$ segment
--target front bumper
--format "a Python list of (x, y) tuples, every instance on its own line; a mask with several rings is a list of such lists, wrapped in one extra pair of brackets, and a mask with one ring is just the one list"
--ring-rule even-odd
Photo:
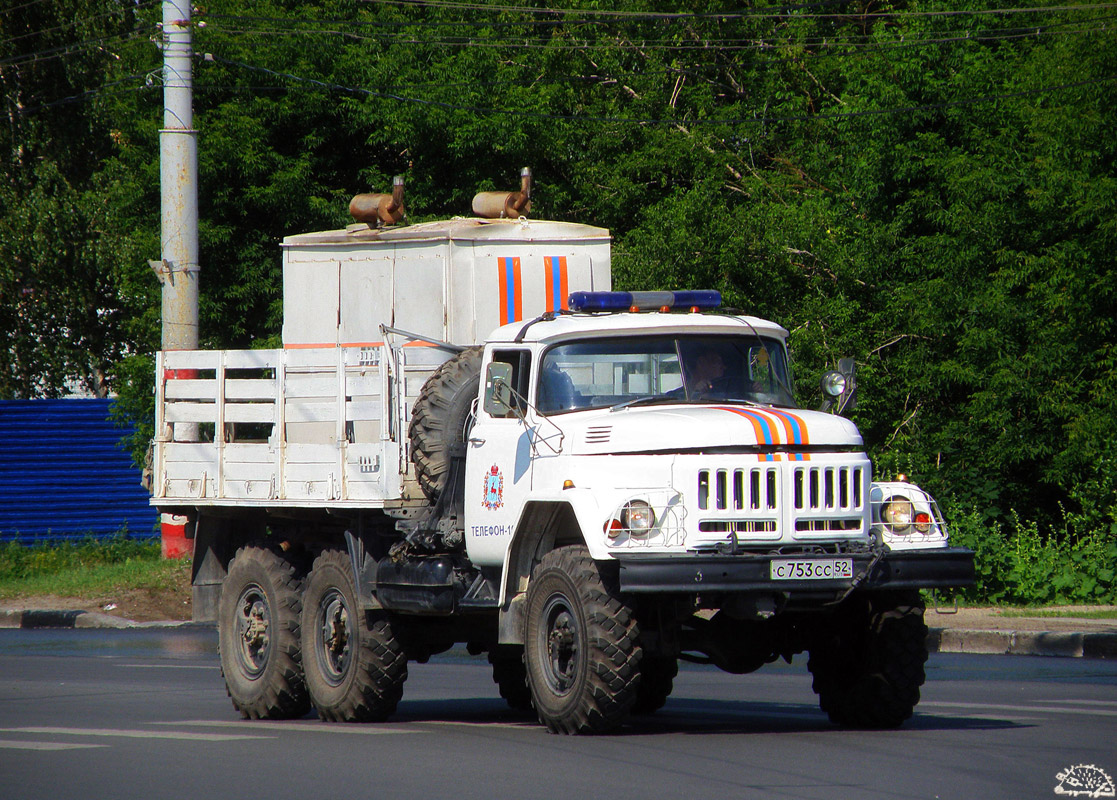
[(772, 561), (787, 561), (787, 555), (745, 555), (693, 554), (670, 556), (644, 556), (628, 554), (618, 556), (621, 592), (634, 593), (672, 593), (751, 592), (755, 591), (793, 593), (841, 592), (855, 585), (861, 589), (930, 589), (966, 586), (975, 583), (974, 552), (963, 548), (887, 552), (874, 563), (873, 553), (844, 554), (840, 556), (809, 556), (813, 560), (826, 561), (841, 558), (853, 559), (853, 577), (836, 579), (778, 580), (771, 577)]

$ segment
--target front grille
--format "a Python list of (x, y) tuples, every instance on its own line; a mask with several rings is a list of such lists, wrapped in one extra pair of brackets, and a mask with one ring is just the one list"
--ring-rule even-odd
[(867, 531), (868, 489), (871, 468), (866, 458), (842, 453), (812, 452), (809, 457), (753, 463), (738, 457), (699, 456), (676, 461), (676, 475), (689, 489), (684, 492), (690, 509), (694, 512), (691, 545), (698, 547), (739, 539), (743, 541), (800, 541), (855, 538)]
[(812, 467), (798, 466), (794, 468), (793, 485), (793, 507), (798, 512), (806, 511), (811, 512), (858, 511), (863, 507), (862, 487), (863, 471), (861, 467), (852, 466), (830, 466)]
[(699, 524), (699, 531), (706, 533), (764, 534), (776, 532), (777, 528), (776, 520), (701, 520)]
[(859, 518), (825, 519), (797, 519), (795, 524), (796, 532), (823, 533), (856, 531), (860, 529), (863, 521)]
[(777, 467), (755, 467), (734, 469), (698, 470), (698, 506), (700, 510), (759, 510), (776, 511), (779, 507), (779, 471)]

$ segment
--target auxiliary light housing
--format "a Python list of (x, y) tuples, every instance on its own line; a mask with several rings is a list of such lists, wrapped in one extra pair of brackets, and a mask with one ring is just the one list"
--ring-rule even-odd
[(721, 294), (715, 290), (689, 290), (685, 291), (591, 292), (581, 291), (572, 293), (569, 297), (568, 308), (574, 312), (669, 311), (674, 309), (696, 311), (717, 309), (721, 304)]

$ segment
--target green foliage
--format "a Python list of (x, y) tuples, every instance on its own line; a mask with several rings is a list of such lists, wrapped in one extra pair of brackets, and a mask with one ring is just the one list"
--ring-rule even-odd
[(974, 549), (977, 583), (961, 594), (966, 600), (979, 603), (1033, 605), (1083, 603), (1117, 605), (1117, 538), (1101, 531), (1078, 536), (1042, 536), (1034, 521), (1025, 523), (1015, 519), (1009, 524), (987, 521), (981, 513), (971, 512), (955, 514), (951, 528), (951, 545)]
[(123, 62), (138, 54), (135, 12), (121, 3), (53, 0), (46, 3), (23, 3), (4, 10), (0, 26), (0, 76), (6, 124), (0, 128), (0, 322), (0, 398), (57, 396), (77, 387), (101, 397), (111, 391), (111, 367), (135, 345), (128, 332), (131, 318), (142, 309), (121, 293), (120, 263), (138, 257), (130, 242), (136, 237), (135, 220), (107, 180), (114, 170), (104, 162), (114, 154), (117, 135), (106, 102), (96, 100), (99, 92), (117, 84)]
[(159, 541), (129, 539), (125, 534), (108, 539), (91, 539), (60, 544), (42, 544), (27, 546), (14, 542), (0, 543), (0, 598), (51, 594), (61, 596), (87, 598), (118, 590), (146, 587), (167, 587), (181, 584), (184, 571), (189, 573), (189, 561), (162, 560)]
[[(682, 16), (677, 5), (619, 0), (599, 14), (597, 4), (463, 6), (342, 0), (326, 7), (304, 0), (216, 0), (198, 12), (195, 111), (201, 174), (201, 340), (206, 348), (276, 344), (282, 320), (279, 241), (287, 234), (343, 226), (346, 199), (357, 192), (387, 190), (395, 173), (405, 177), (411, 221), (467, 213), (474, 191), (515, 186), (520, 166), (531, 165), (537, 178), (533, 216), (601, 224), (614, 235), (614, 283), (620, 288), (718, 287), (732, 306), (777, 320), (789, 328), (804, 405), (818, 404), (817, 376), (844, 355), (858, 360), (860, 405), (854, 415), (880, 473), (905, 472), (951, 506), (975, 510), (959, 526), (999, 531), (990, 547), (1033, 524), (1042, 548), (1072, 548), (1117, 524), (1117, 458), (1110, 440), (1117, 415), (1117, 105), (1112, 103), (1117, 47), (1104, 7), (1078, 6), (1030, 10), (934, 0), (873, 6), (743, 6), (691, 3)], [(0, 130), (5, 172), (0, 198), (0, 396), (54, 395), (77, 381), (99, 391), (118, 390), (125, 413), (151, 419), (150, 353), (159, 347), (158, 287), (145, 261), (158, 256), (158, 92), (157, 6), (52, 0), (1, 13), (0, 73), (8, 125)]]
[(152, 560), (160, 557), (160, 543), (149, 539), (130, 539), (125, 534), (105, 539), (89, 539), (55, 544), (24, 545), (13, 541), (0, 543), (0, 581), (52, 575), (63, 570), (98, 565), (126, 563), (132, 560)]

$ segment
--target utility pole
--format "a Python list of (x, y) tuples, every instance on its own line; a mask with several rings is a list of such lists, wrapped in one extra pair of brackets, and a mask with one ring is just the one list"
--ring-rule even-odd
[(192, 102), (192, 59), (191, 8), (189, 0), (163, 0), (164, 122), (160, 132), (161, 212), (162, 347), (166, 350), (198, 349), (198, 272), (197, 138), (193, 125)]
[[(189, 0), (163, 0), (163, 51), (164, 119), (160, 136), (161, 225), (161, 261), (152, 264), (161, 283), (162, 350), (192, 350), (198, 348), (198, 274), (197, 138), (193, 125), (192, 100), (192, 57), (191, 8)], [(188, 516), (163, 512), (160, 518), (163, 557), (179, 558), (192, 553), (196, 520)], [(199, 439), (198, 424), (177, 422), (173, 427), (174, 440), (192, 442)], [(171, 378), (185, 380), (194, 378), (193, 370), (181, 370), (156, 379)]]

